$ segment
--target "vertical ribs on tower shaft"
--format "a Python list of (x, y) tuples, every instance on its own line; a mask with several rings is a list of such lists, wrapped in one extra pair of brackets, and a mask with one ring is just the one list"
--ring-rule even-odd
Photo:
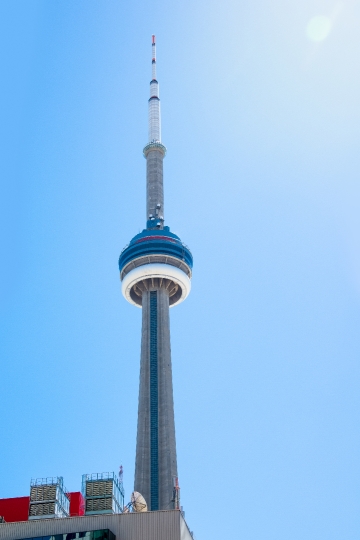
[(149, 219), (150, 215), (155, 216), (158, 211), (159, 216), (164, 216), (164, 201), (163, 178), (163, 163), (164, 153), (160, 150), (155, 149), (148, 152), (146, 159), (146, 174), (147, 182), (146, 180), (147, 190), (147, 214), (146, 219)]
[(142, 493), (151, 510), (173, 509), (173, 478), (177, 476), (177, 466), (172, 379), (169, 308), (169, 292), (164, 288), (154, 288), (142, 293), (142, 327), (140, 381), (137, 436), (135, 478), (135, 491)]

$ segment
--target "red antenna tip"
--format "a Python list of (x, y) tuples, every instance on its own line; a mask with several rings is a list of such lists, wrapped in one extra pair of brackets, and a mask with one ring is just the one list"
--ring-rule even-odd
[(152, 43), (155, 44), (155, 39), (156, 39), (155, 35), (152, 35)]

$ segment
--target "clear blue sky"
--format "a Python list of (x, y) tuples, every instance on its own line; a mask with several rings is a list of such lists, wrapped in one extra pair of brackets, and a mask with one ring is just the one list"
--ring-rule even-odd
[(253, 2), (199, 0), (135, 2), (108, 0), (34, 1), (2, 0), (0, 5), (1, 109), (1, 341), (1, 422), (0, 497), (27, 495), (31, 477), (63, 475), (68, 490), (80, 490), (81, 474), (116, 470), (123, 463), (127, 501), (132, 491), (137, 415), (141, 312), (125, 302), (120, 293), (117, 259), (122, 248), (145, 224), (145, 162), (141, 151), (147, 140), (147, 104), (151, 67), (151, 33), (157, 34), (158, 74), (162, 102), (163, 140), (168, 149), (165, 165), (166, 222), (192, 249), (195, 261), (192, 293), (186, 302), (171, 311), (176, 426), (181, 497), (189, 524), (197, 539), (290, 540), (358, 540), (360, 533), (359, 414), (360, 230), (359, 139), (360, 123), (360, 5), (359, 1), (307, 0), (261, 0)]

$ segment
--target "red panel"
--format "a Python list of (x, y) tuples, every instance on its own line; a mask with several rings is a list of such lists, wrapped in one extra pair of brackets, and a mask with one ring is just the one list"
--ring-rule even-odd
[(83, 516), (85, 513), (85, 503), (84, 498), (81, 493), (82, 492), (70, 492), (68, 494), (70, 502), (70, 515), (71, 517), (76, 516)]
[(0, 516), (3, 516), (6, 522), (10, 522), (27, 521), (28, 519), (29, 505), (30, 497), (18, 497), (14, 498), (0, 499)]

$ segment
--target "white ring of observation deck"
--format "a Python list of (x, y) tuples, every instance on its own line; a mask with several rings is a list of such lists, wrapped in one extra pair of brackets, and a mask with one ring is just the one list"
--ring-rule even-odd
[(191, 282), (187, 275), (182, 270), (170, 265), (159, 263), (152, 263), (140, 266), (130, 271), (124, 278), (122, 282), (122, 294), (129, 303), (141, 308), (141, 306), (134, 301), (131, 296), (131, 290), (137, 283), (147, 279), (156, 278), (160, 278), (173, 281), (175, 283), (181, 288), (181, 296), (170, 307), (178, 304), (185, 300), (189, 294), (191, 289)]

